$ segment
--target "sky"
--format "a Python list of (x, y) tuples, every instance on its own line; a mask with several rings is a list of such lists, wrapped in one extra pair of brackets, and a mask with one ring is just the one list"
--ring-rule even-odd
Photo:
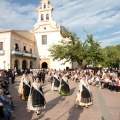
[[(77, 33), (78, 36), (83, 42), (86, 38), (86, 34), (83, 29), (85, 29), (88, 33), (89, 34), (93, 34), (94, 38), (94, 40), (98, 41), (103, 48), (107, 46), (116, 45), (120, 44), (120, 0), (50, 0), (51, 3), (54, 9), (53, 14), (52, 14), (54, 19), (57, 23), (58, 25), (62, 25), (61, 24), (67, 28), (71, 31)], [(9, 30), (27, 30), (29, 31), (34, 29), (34, 25), (37, 21), (38, 17), (38, 12), (37, 14), (36, 9), (40, 4), (41, 0), (0, 0), (0, 31)]]

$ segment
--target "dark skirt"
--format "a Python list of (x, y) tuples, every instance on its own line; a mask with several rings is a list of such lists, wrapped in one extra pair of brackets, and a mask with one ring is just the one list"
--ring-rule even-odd
[(120, 86), (115, 86), (115, 90), (116, 92), (120, 92)]
[(62, 95), (70, 95), (70, 89), (68, 84), (63, 80), (61, 82), (61, 87), (59, 93)]
[(90, 93), (88, 89), (83, 85), (82, 88), (83, 86), (83, 90), (81, 94), (81, 102), (84, 103), (88, 103), (92, 102)]
[[(24, 83), (23, 84), (23, 92), (24, 98), (27, 102), (28, 98), (30, 91), (30, 87)], [(29, 84), (30, 86), (30, 83)]]
[(54, 78), (54, 87), (59, 87), (60, 85), (60, 81), (56, 78)]
[[(32, 106), (35, 107), (44, 107), (45, 103), (45, 99), (43, 95), (33, 87), (32, 88)], [(41, 86), (39, 90), (43, 93), (42, 90)]]
[(0, 117), (1, 119), (4, 118), (3, 106), (0, 106)]

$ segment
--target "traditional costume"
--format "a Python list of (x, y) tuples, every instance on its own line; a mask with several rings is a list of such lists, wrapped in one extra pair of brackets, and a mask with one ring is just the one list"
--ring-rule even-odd
[(46, 101), (43, 93), (41, 84), (39, 83), (34, 82), (31, 87), (31, 91), (28, 99), (27, 108), (30, 110), (36, 111), (38, 114), (40, 110), (44, 109), (46, 105)]
[(70, 95), (70, 90), (67, 77), (62, 77), (61, 81), (60, 86), (59, 94), (64, 95)]
[(52, 80), (51, 90), (59, 90), (60, 82), (59, 77), (56, 75), (55, 75), (50, 79), (52, 79), (51, 82)]
[(31, 83), (29, 79), (25, 77), (27, 76), (25, 75), (24, 74), (21, 80), (20, 87), (19, 85), (19, 90), (20, 98), (23, 100), (27, 101), (28, 100), (29, 92), (30, 94)]
[(92, 105), (92, 101), (89, 87), (87, 80), (80, 79), (82, 80), (80, 80), (79, 89), (77, 93), (77, 96), (75, 102), (75, 104), (82, 106), (84, 106), (89, 107), (87, 106)]

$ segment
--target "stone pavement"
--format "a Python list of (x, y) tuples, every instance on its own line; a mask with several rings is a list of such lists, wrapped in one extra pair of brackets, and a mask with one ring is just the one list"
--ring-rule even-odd
[(19, 75), (17, 78), (16, 76), (16, 80), (15, 84), (11, 84), (10, 82), (10, 90), (11, 94), (13, 97), (14, 104), (18, 106), (16, 107), (15, 108), (15, 112), (16, 118), (15, 116), (14, 120), (120, 120), (120, 93), (112, 92), (106, 89), (107, 90), (102, 90), (99, 88), (94, 86), (90, 86), (93, 98), (93, 105), (88, 108), (82, 107), (75, 107), (74, 101), (75, 101), (76, 94), (78, 89), (78, 84), (80, 83), (76, 83), (72, 81), (69, 81), (69, 83), (71, 91), (71, 95), (69, 96), (63, 96), (59, 95), (57, 91), (51, 91), (51, 85), (49, 81), (48, 83), (49, 76), (46, 77), (46, 81), (44, 86), (43, 84), (43, 89), (45, 96), (47, 104), (46, 109), (42, 111), (43, 112), (39, 115), (36, 115), (36, 113), (32, 111), (28, 111), (26, 108), (27, 104), (25, 101), (21, 101), (18, 94), (18, 88), (20, 81), (21, 77)]

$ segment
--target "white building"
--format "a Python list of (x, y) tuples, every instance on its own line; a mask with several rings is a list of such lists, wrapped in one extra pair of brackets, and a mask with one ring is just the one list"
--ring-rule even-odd
[(16, 30), (4, 31), (0, 32), (0, 68), (2, 69), (6, 68), (5, 69), (11, 68), (11, 69), (15, 68), (19, 69), (36, 68), (45, 68), (60, 69), (62, 70), (67, 68), (68, 67), (70, 68), (75, 67), (69, 62), (64, 65), (62, 65), (63, 61), (53, 61), (51, 57), (50, 58), (50, 53), (48, 50), (48, 49), (52, 44), (56, 44), (63, 39), (67, 39), (65, 38), (63, 38), (62, 33), (67, 30), (62, 26), (58, 26), (52, 17), (52, 13), (53, 9), (52, 5), (51, 5), (49, 0), (42, 0), (40, 5), (37, 9), (38, 15), (38, 19), (34, 26), (34, 30), (33, 30), (29, 32), (28, 31)]
[(4, 31), (0, 32), (0, 64), (1, 62), (0, 67), (0, 69), (15, 69), (13, 68), (20, 69), (33, 68), (38, 65), (35, 65), (36, 58), (37, 58), (35, 54), (35, 50), (34, 50), (35, 48), (34, 35), (27, 31), (10, 30), (8, 31)]

